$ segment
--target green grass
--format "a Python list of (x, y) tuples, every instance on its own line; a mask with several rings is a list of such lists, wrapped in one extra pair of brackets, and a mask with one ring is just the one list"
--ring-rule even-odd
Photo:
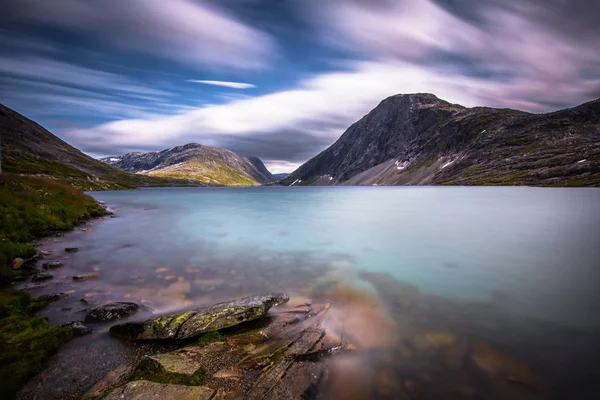
[(54, 326), (42, 319), (32, 316), (35, 312), (44, 307), (46, 303), (32, 298), (26, 293), (10, 289), (0, 291), (0, 391), (5, 399), (16, 399), (18, 390), (24, 385), (31, 376), (42, 369), (44, 361), (55, 351), (61, 343), (71, 338), (71, 330)]
[(42, 369), (44, 361), (57, 349), (60, 344), (71, 337), (71, 330), (54, 326), (42, 319), (35, 317), (34, 313), (46, 305), (43, 301), (32, 299), (27, 293), (8, 288), (7, 284), (18, 278), (17, 272), (13, 271), (11, 265), (14, 258), (19, 257), (26, 259), (32, 256), (36, 250), (26, 242), (53, 232), (72, 229), (75, 225), (91, 218), (106, 215), (106, 210), (93, 199), (72, 187), (53, 180), (7, 174), (0, 174), (0, 392), (5, 399), (15, 399), (19, 389), (29, 378)]
[(174, 167), (170, 167), (151, 173), (151, 177), (158, 177), (180, 179), (184, 179), (212, 185), (235, 186), (253, 186), (259, 184), (244, 171), (219, 162), (209, 161), (196, 161), (188, 161), (185, 165)]

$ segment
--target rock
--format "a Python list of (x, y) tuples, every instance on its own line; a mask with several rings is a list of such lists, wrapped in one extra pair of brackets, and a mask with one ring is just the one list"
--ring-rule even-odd
[(28, 284), (22, 289), (26, 291), (28, 290), (31, 290), (44, 288), (48, 285), (45, 284), (36, 283), (32, 284)]
[(85, 274), (83, 275), (76, 275), (71, 278), (75, 281), (84, 281), (90, 279), (99, 279), (101, 275), (97, 274)]
[(12, 267), (15, 270), (20, 269), (23, 265), (25, 261), (21, 258), (16, 258), (13, 260)]
[(82, 400), (96, 400), (104, 397), (104, 396), (115, 388), (126, 384), (132, 377), (134, 370), (133, 365), (121, 365), (107, 374), (104, 378), (97, 382), (82, 396)]
[(57, 301), (63, 299), (67, 297), (67, 294), (61, 292), (59, 293), (49, 294), (40, 296), (35, 299), (38, 300), (45, 302), (52, 302)]
[(166, 399), (181, 400), (209, 400), (215, 392), (212, 389), (200, 386), (189, 386), (169, 384), (162, 384), (142, 380), (140, 381), (133, 381), (122, 387), (110, 393), (104, 400), (120, 400), (124, 399), (131, 400), (162, 400)]
[(53, 276), (50, 274), (45, 272), (41, 272), (36, 275), (33, 276), (32, 279), (33, 282), (38, 282), (53, 279)]
[(61, 325), (60, 326), (64, 328), (68, 328), (72, 330), (73, 336), (82, 336), (88, 334), (92, 332), (92, 329), (84, 325), (82, 321), (74, 321), (69, 323)]
[(66, 249), (65, 247), (65, 252), (70, 253), (76, 252), (80, 249), (77, 247), (67, 247)]
[(63, 267), (63, 265), (61, 262), (57, 261), (49, 261), (51, 262), (46, 262), (42, 264), (42, 267), (45, 269), (55, 269)]
[(85, 318), (85, 322), (110, 321), (120, 319), (135, 314), (139, 308), (139, 304), (128, 302), (113, 302), (100, 307), (98, 307), (89, 311)]
[(231, 369), (222, 369), (213, 374), (214, 378), (229, 379), (238, 380), (242, 378), (243, 376), (241, 372)]
[(165, 339), (184, 339), (193, 337), (206, 332), (210, 332), (234, 326), (244, 322), (251, 321), (264, 316), (271, 307), (284, 303), (290, 299), (287, 295), (280, 293), (273, 293), (268, 295), (249, 297), (217, 304), (210, 307), (197, 309), (181, 313), (162, 316), (144, 321), (130, 322), (111, 327), (110, 332), (118, 336), (132, 340)]
[(182, 350), (169, 353), (155, 355), (146, 357), (141, 363), (147, 366), (154, 363), (154, 366), (150, 369), (158, 369), (166, 372), (192, 376), (202, 367), (201, 358), (201, 352), (189, 351), (186, 349), (182, 349)]

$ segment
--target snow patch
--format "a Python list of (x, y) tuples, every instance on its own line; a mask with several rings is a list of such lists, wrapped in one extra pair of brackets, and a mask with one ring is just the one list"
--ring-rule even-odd
[(397, 159), (395, 162), (396, 169), (399, 171), (403, 170), (404, 169), (409, 166), (410, 163), (408, 162), (399, 162)]
[(481, 130), (481, 134), (485, 133), (486, 131), (486, 130), (485, 128), (482, 132)]
[(303, 181), (299, 179), (297, 179), (291, 184), (289, 185), (292, 186), (296, 184), (296, 183), (300, 183)]
[(120, 161), (120, 157), (118, 158), (111, 158), (108, 160), (112, 162), (116, 162)]
[(584, 159), (577, 162), (578, 163), (582, 163), (588, 160)]

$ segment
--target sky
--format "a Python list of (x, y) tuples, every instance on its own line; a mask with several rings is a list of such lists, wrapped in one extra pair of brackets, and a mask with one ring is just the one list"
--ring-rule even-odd
[(450, 102), (470, 106), (508, 107), (539, 113), (574, 106), (600, 97), (600, 2), (592, 0), (131, 0), (0, 0), (0, 102), (31, 118), (71, 144), (94, 157), (118, 155), (131, 151), (156, 151), (192, 142), (229, 149), (243, 156), (259, 156), (273, 173), (289, 172), (333, 143), (345, 130), (388, 96), (403, 93), (428, 92)]

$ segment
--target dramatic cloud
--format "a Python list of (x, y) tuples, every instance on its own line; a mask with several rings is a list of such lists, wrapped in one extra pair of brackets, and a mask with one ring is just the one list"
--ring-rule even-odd
[(268, 35), (241, 22), (220, 10), (203, 2), (188, 0), (151, 1), (141, 0), (106, 0), (98, 1), (76, 0), (7, 0), (2, 9), (7, 19), (42, 23), (82, 33), (123, 48), (168, 58), (191, 65), (251, 69), (264, 68), (275, 52), (274, 42)]
[[(425, 68), (447, 65), (455, 69), (447, 78), (452, 80), (452, 75), (485, 75), (490, 82), (502, 82), (506, 90), (496, 94), (501, 96), (497, 104), (540, 111), (557, 104), (573, 104), (589, 99), (590, 93), (597, 93), (600, 88), (598, 69), (600, 62), (600, 52), (589, 50), (600, 47), (600, 29), (592, 24), (586, 29), (564, 29), (560, 23), (564, 14), (575, 14), (580, 21), (587, 10), (573, 11), (571, 2), (552, 1), (548, 2), (516, 1), (493, 2), (489, 1), (468, 1), (464, 2), (423, 0), (419, 1), (401, 0), (333, 0), (326, 6), (315, 4), (313, 13), (322, 17), (314, 20), (326, 22), (321, 28), (324, 36), (338, 46), (353, 49), (379, 59), (393, 58), (418, 64)], [(452, 13), (452, 4), (456, 13)], [(591, 29), (595, 35), (589, 35)]]
[(222, 81), (206, 80), (193, 80), (189, 79), (191, 80), (187, 80), (187, 82), (199, 83), (203, 84), (219, 86), (237, 89), (245, 89), (254, 88), (257, 86), (252, 84), (247, 83), (235, 82)]
[[(63, 50), (66, 40), (25, 33), (0, 41), (11, 45), (11, 51), (0, 52), (0, 89), (3, 99), (44, 116), (62, 116), (63, 120), (95, 114), (91, 122), (56, 132), (93, 155), (113, 155), (136, 150), (158, 150), (189, 142), (228, 148), (243, 155), (259, 155), (273, 171), (289, 171), (332, 144), (347, 127), (375, 107), (384, 98), (398, 93), (431, 92), (443, 99), (468, 106), (510, 107), (533, 112), (543, 112), (576, 105), (600, 96), (600, 25), (597, 21), (600, 5), (586, 0), (504, 0), (308, 0), (297, 2), (172, 0), (167, 6), (157, 1), (10, 0), (3, 20), (69, 32), (76, 39), (92, 40), (103, 45), (89, 50), (105, 56), (103, 63), (94, 63), (91, 57), (83, 63)], [(155, 64), (137, 56), (142, 53), (157, 58)], [(214, 80), (187, 80), (189, 76), (210, 77)], [(229, 89), (252, 89), (244, 92)]]

